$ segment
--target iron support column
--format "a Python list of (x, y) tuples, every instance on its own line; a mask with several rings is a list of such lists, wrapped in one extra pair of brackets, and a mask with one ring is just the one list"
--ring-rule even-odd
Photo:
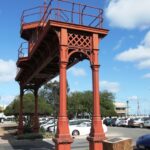
[(39, 124), (38, 111), (38, 88), (35, 88), (34, 91), (35, 103), (34, 116), (33, 129), (34, 132), (37, 133), (39, 132)]
[(59, 113), (57, 127), (57, 133), (55, 139), (53, 139), (56, 144), (56, 150), (62, 150), (62, 149), (66, 150), (70, 150), (71, 148), (71, 144), (73, 141), (70, 135), (69, 130), (69, 126), (67, 114), (66, 108), (67, 110), (66, 94), (67, 94), (66, 91), (67, 93), (66, 85), (67, 81), (66, 83), (66, 69), (67, 63), (65, 62), (61, 62), (60, 65), (60, 90), (59, 107)]
[(98, 51), (99, 51), (98, 47), (99, 39), (97, 34), (93, 34), (93, 63), (91, 67), (92, 68), (92, 72), (93, 88), (93, 111), (92, 122), (90, 134), (88, 138), (87, 139), (89, 142), (90, 150), (103, 150), (103, 147), (102, 142), (105, 138), (105, 135), (102, 126), (102, 124), (100, 112), (100, 103), (99, 86), (99, 72), (98, 55)]
[(60, 44), (61, 42), (60, 51), (60, 87), (59, 104), (59, 113), (57, 125), (57, 131), (55, 139), (52, 140), (54, 141), (56, 146), (56, 150), (70, 150), (71, 148), (71, 144), (73, 141), (73, 140), (70, 135), (69, 128), (69, 126), (67, 114), (67, 83), (66, 76), (67, 60), (67, 29), (63, 29), (62, 27), (61, 31), (61, 35)]
[(23, 98), (24, 92), (22, 88), (20, 86), (20, 100), (19, 113), (19, 121), (18, 130), (18, 134), (23, 134)]

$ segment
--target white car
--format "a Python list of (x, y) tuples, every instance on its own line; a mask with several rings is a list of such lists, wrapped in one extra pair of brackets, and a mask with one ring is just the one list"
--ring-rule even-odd
[[(84, 135), (88, 135), (90, 132), (91, 126), (91, 122), (84, 122), (78, 125), (70, 125), (69, 127), (71, 136), (72, 135), (73, 136)], [(105, 134), (107, 131), (107, 126), (104, 124), (102, 124), (104, 132)]]
[(130, 118), (124, 118), (126, 119), (122, 119), (118, 124), (118, 126), (122, 126), (127, 127), (128, 125), (128, 121), (129, 123)]
[(54, 119), (53, 119), (49, 121), (45, 124), (43, 124), (39, 127), (42, 128), (46, 131), (47, 131), (50, 126), (53, 126), (57, 124), (57, 120), (56, 118), (54, 123)]
[[(69, 126), (73, 126), (78, 125), (84, 122), (90, 122), (91, 124), (91, 120), (89, 119), (71, 119), (73, 120), (69, 120)], [(54, 132), (54, 129), (56, 132), (57, 127), (57, 123), (54, 127), (54, 125), (49, 126), (48, 129), (49, 132)]]
[(143, 128), (144, 126), (144, 118), (137, 118), (133, 119), (133, 125), (131, 126)]
[(144, 122), (144, 127), (150, 127), (150, 119), (145, 121)]

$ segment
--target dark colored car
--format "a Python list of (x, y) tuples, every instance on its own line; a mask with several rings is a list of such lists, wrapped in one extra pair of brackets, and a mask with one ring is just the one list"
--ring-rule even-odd
[(136, 148), (137, 146), (138, 150), (150, 150), (150, 134), (146, 134), (146, 135), (141, 136), (137, 139), (136, 144)]
[(128, 127), (133, 127), (133, 125), (134, 119), (130, 119), (128, 122)]
[(113, 119), (109, 118), (105, 118), (103, 122), (106, 126), (111, 126), (111, 120)]
[(117, 118), (113, 118), (111, 121), (111, 126), (116, 126), (116, 122)]

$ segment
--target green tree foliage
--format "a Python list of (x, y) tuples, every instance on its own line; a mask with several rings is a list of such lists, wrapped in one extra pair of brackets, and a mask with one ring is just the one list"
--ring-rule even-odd
[[(57, 115), (58, 114), (59, 100), (59, 82), (55, 81), (56, 82), (46, 84), (42, 90), (40, 91), (40, 95), (38, 101), (38, 110), (39, 114), (45, 115), (48, 114), (53, 114)], [(82, 92), (73, 92), (68, 95), (68, 101), (67, 99), (68, 105), (68, 115), (73, 117), (78, 115), (79, 114), (86, 112), (90, 114), (92, 114), (93, 110), (93, 93), (90, 91), (86, 91)], [(114, 109), (114, 105), (113, 103), (115, 99), (114, 95), (112, 93), (105, 91), (104, 91), (100, 93), (101, 113), (101, 114), (103, 117), (108, 116), (115, 116), (116, 114)], [(30, 93), (26, 94), (24, 96), (23, 104), (24, 103), (23, 107), (23, 111), (25, 115), (30, 115), (34, 113), (34, 95)], [(5, 109), (5, 114), (8, 115), (18, 115), (19, 111), (19, 96), (17, 96), (13, 102)]]
[[(68, 112), (69, 116), (73, 116), (73, 115), (85, 112), (87, 112), (91, 114), (92, 114), (93, 106), (93, 95), (91, 91), (86, 91), (84, 92), (75, 92), (71, 93), (68, 97)], [(100, 93), (101, 101), (100, 99), (101, 105), (100, 104), (101, 108), (101, 115), (104, 116), (115, 116), (116, 114), (114, 109), (114, 105), (113, 102), (115, 98), (113, 94), (106, 91), (104, 91)]]
[(76, 115), (81, 113), (84, 112), (92, 113), (92, 92), (90, 91), (87, 91), (83, 92), (75, 92), (71, 93), (68, 97), (68, 114), (73, 115), (71, 114), (76, 114)]
[(100, 99), (101, 107), (101, 114), (103, 117), (110, 116), (116, 116), (117, 115), (115, 111), (114, 103), (113, 102), (115, 101), (115, 97), (114, 96), (111, 92), (105, 91), (101, 92), (100, 93), (100, 97), (101, 101)]
[[(44, 87), (40, 90), (39, 94), (42, 98), (43, 96), (45, 100), (50, 104), (51, 104), (53, 110), (53, 114), (56, 116), (58, 116), (59, 102), (59, 93), (60, 89), (59, 86), (59, 82), (55, 80), (54, 82), (49, 82), (43, 86)], [(68, 93), (70, 89), (69, 88), (68, 81), (67, 83), (67, 91)]]
[[(34, 112), (34, 95), (30, 93), (26, 94), (25, 93), (23, 100), (23, 111), (24, 115), (32, 115)], [(43, 97), (39, 96), (38, 101), (38, 113), (41, 115), (51, 114), (52, 112), (52, 106), (45, 101)], [(5, 115), (18, 115), (19, 113), (19, 96), (17, 96), (11, 104), (6, 107), (5, 112), (4, 110)]]
[(43, 86), (44, 87), (40, 90), (39, 94), (42, 98), (43, 96), (47, 102), (53, 105), (55, 103), (53, 102), (58, 103), (59, 97), (59, 82), (57, 81), (53, 81), (55, 82), (49, 82)]

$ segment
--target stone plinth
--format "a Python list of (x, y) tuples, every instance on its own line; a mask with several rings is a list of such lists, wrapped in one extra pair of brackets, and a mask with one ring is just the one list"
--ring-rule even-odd
[(132, 139), (126, 138), (110, 138), (112, 139), (108, 139), (103, 141), (103, 150), (133, 150), (132, 141)]

